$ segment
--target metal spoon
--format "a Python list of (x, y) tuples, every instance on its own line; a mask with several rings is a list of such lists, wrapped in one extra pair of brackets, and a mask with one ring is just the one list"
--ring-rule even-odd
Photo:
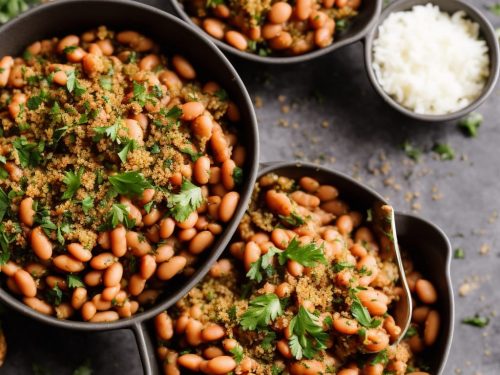
[(395, 223), (394, 208), (381, 201), (375, 203), (372, 211), (373, 229), (379, 240), (381, 246), (380, 253), (383, 259), (393, 260), (396, 264), (399, 272), (399, 283), (403, 290), (403, 294), (399, 299), (396, 304), (394, 316), (396, 324), (401, 328), (401, 332), (398, 338), (392, 345), (397, 345), (405, 335), (410, 325), (412, 312), (412, 301), (410, 291), (407, 283), (400, 250), (398, 244)]

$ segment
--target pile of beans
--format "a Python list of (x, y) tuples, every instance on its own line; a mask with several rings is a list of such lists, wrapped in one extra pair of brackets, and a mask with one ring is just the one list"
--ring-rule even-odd
[(280, 1), (241, 1), (181, 0), (186, 10), (191, 16), (192, 21), (216, 39), (223, 40), (236, 49), (265, 56), (270, 55), (300, 55), (318, 48), (324, 48), (332, 44), (336, 32), (344, 27), (348, 19), (355, 16), (357, 10), (361, 5), (361, 0), (298, 0), (294, 2)]
[[(394, 304), (404, 291), (397, 283), (397, 270), (395, 262), (386, 252), (380, 250), (383, 236), (377, 238), (366, 216), (357, 211), (350, 210), (349, 205), (339, 197), (339, 192), (333, 185), (324, 185), (310, 177), (303, 177), (297, 181), (273, 174), (261, 177), (254, 192), (254, 199), (240, 225), (237, 237), (229, 248), (230, 258), (223, 258), (214, 264), (208, 276), (172, 308), (156, 317), (155, 326), (159, 344), (157, 353), (166, 375), (175, 375), (189, 371), (212, 375), (232, 373), (237, 374), (281, 374), (304, 375), (320, 374), (361, 375), (403, 374), (430, 375), (420, 370), (415, 355), (423, 349), (423, 345), (415, 346), (423, 333), (425, 345), (432, 347), (439, 331), (438, 313), (428, 308), (423, 314), (422, 307), (415, 308), (414, 319), (425, 325), (397, 345), (392, 345), (398, 338), (402, 331), (393, 318)], [(290, 329), (291, 320), (300, 309), (306, 309), (315, 319), (316, 330), (327, 334), (326, 344), (312, 355), (297, 358), (291, 345), (292, 335), (298, 335), (294, 328)], [(245, 315), (251, 308), (251, 301), (260, 296), (269, 296), (279, 299), (284, 312), (256, 331), (242, 325)], [(319, 262), (305, 266), (297, 258), (278, 263), (277, 255), (282, 251), (286, 253), (294, 240), (304, 247), (301, 251), (312, 251), (305, 247), (315, 244), (322, 252), (327, 264)], [(409, 274), (410, 286), (422, 303), (434, 303), (438, 297), (432, 284), (415, 271)], [(378, 320), (378, 324), (366, 325), (353, 310), (355, 300), (364, 307), (372, 320)], [(261, 280), (249, 276), (271, 251), (272, 259), (266, 259), (271, 268), (261, 270)]]
[[(239, 192), (245, 160), (245, 148), (239, 144), (235, 128), (240, 119), (238, 108), (216, 82), (199, 83), (193, 65), (181, 55), (174, 54), (167, 59), (151, 39), (135, 31), (114, 32), (102, 27), (81, 34), (37, 41), (28, 47), (23, 57), (4, 56), (0, 61), (0, 115), (2, 122), (0, 144), (0, 171), (6, 175), (0, 179), (0, 198), (9, 199), (0, 219), (2, 272), (7, 288), (29, 306), (42, 314), (93, 322), (107, 322), (129, 317), (155, 301), (168, 286), (166, 282), (179, 274), (189, 276), (195, 271), (197, 256), (210, 248), (232, 218), (239, 203)], [(136, 172), (135, 178), (148, 185), (138, 194), (116, 193), (109, 181), (110, 176)], [(185, 220), (176, 220), (170, 198), (182, 192), (186, 183), (199, 197), (199, 202), (188, 207)], [(19, 149), (23, 141), (39, 146), (23, 150), (34, 154), (39, 151), (41, 160), (22, 161)], [(68, 170), (80, 177), (72, 198), (66, 198)], [(57, 141), (54, 114), (58, 114), (68, 124), (66, 132)], [(103, 135), (114, 124), (119, 124), (116, 137)], [(132, 145), (124, 160), (118, 153), (127, 142)], [(125, 186), (136, 189), (136, 182)]]

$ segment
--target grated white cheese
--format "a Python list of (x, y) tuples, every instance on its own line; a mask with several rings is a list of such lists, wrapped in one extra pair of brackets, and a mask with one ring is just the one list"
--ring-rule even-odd
[(425, 114), (445, 114), (455, 112), (465, 107), (480, 96), (489, 73), (489, 60), (488, 47), (485, 41), (479, 39), (479, 25), (465, 18), (466, 14), (462, 10), (451, 15), (440, 11), (439, 7), (428, 4), (413, 7), (411, 11), (397, 12), (391, 13), (379, 27), (378, 34), (373, 46), (373, 68), (377, 79), (384, 91), (401, 104), (416, 113)]

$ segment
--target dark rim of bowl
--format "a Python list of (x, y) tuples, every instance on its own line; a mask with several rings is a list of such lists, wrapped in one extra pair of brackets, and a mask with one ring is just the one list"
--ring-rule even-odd
[(241, 51), (218, 39), (214, 38), (207, 33), (200, 27), (194, 24), (189, 16), (180, 4), (178, 0), (167, 0), (174, 9), (175, 13), (188, 23), (197, 29), (198, 32), (204, 34), (214, 42), (223, 51), (238, 57), (244, 60), (260, 63), (274, 65), (293, 64), (305, 62), (325, 55), (337, 49), (363, 39), (368, 32), (375, 26), (382, 10), (382, 6), (383, 0), (372, 0), (376, 2), (375, 11), (371, 16), (369, 21), (357, 34), (338, 42), (333, 42), (330, 46), (315, 50), (311, 52), (296, 56), (284, 57), (280, 56), (274, 57), (261, 56), (252, 53)]
[[(453, 120), (465, 116), (482, 104), (493, 91), (499, 76), (500, 58), (499, 44), (494, 29), (491, 24), (483, 14), (473, 5), (462, 0), (448, 0), (446, 1), (456, 3), (466, 14), (470, 19), (472, 15), (479, 20), (480, 31), (485, 37), (484, 39), (488, 46), (490, 58), (490, 75), (479, 97), (467, 106), (455, 112), (440, 115), (418, 114), (403, 106), (385, 92), (378, 81), (372, 66), (373, 56), (373, 43), (379, 27), (391, 12), (406, 11), (415, 5), (430, 3), (434, 5), (440, 5), (441, 0), (402, 0), (394, 2), (384, 9), (377, 23), (367, 35), (365, 41), (365, 66), (372, 85), (385, 102), (395, 109), (407, 116), (421, 121), (430, 122), (443, 122)], [(495, 41), (492, 45), (487, 38)]]
[[(230, 71), (242, 95), (249, 110), (249, 121), (256, 140), (253, 151), (253, 159), (249, 165), (247, 185), (243, 187), (240, 193), (240, 201), (236, 212), (228, 225), (224, 228), (224, 232), (219, 238), (218, 247), (215, 251), (211, 248), (212, 253), (205, 262), (198, 267), (193, 277), (189, 278), (185, 284), (164, 301), (129, 318), (123, 318), (115, 322), (101, 323), (95, 323), (67, 320), (60, 320), (53, 316), (44, 315), (32, 309), (4, 289), (0, 287), (0, 300), (13, 309), (27, 316), (43, 323), (67, 329), (91, 331), (98, 331), (127, 328), (152, 318), (174, 304), (195, 286), (205, 275), (209, 270), (212, 264), (218, 259), (233, 235), (246, 209), (247, 204), (251, 196), (258, 171), (259, 148), (258, 135), (258, 127), (256, 117), (250, 97), (241, 79), (229, 61), (219, 49), (206, 37), (202, 35), (191, 26), (180, 20), (176, 17), (151, 6), (128, 0), (91, 0), (95, 3), (101, 2), (115, 3), (117, 7), (125, 6), (138, 8), (161, 16), (168, 22), (175, 23), (181, 32), (192, 33), (210, 48), (217, 57)], [(86, 3), (88, 0), (59, 0), (33, 8), (0, 28), (0, 36), (4, 33), (8, 32), (11, 26), (26, 19), (37, 17), (40, 13), (49, 11), (54, 8), (71, 7), (71, 3)], [(132, 26), (128, 23), (127, 27)]]

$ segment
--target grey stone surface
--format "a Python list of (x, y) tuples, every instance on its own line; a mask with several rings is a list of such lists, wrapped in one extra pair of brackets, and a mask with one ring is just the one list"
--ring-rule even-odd
[[(428, 124), (412, 121), (391, 110), (376, 94), (368, 82), (364, 68), (362, 45), (358, 43), (319, 60), (300, 66), (272, 68), (250, 65), (237, 61), (235, 65), (254, 100), (263, 104), (257, 110), (261, 140), (261, 161), (292, 160), (316, 161), (357, 177), (389, 198), (398, 211), (418, 213), (441, 227), (449, 236), (454, 248), (460, 247), (465, 250), (465, 260), (452, 260), (452, 275), (456, 301), (455, 337), (445, 374), (453, 374), (458, 367), (462, 374), (500, 375), (500, 322), (495, 312), (500, 307), (500, 253), (497, 246), (500, 240), (500, 221), (495, 219), (500, 210), (500, 167), (499, 88), (478, 111), (485, 116), (477, 138), (466, 138), (457, 128), (455, 122), (444, 124)], [(61, 331), (31, 323), (27, 319), (7, 314), (3, 323), (9, 342), (9, 356), (0, 374), (31, 374), (33, 362), (56, 374), (68, 374), (87, 358), (91, 359), (96, 374), (142, 374), (132, 333), (124, 331), (94, 334)], [(430, 151), (435, 143), (447, 143), (455, 149), (456, 155), (453, 161), (441, 161)], [(490, 325), (483, 329), (462, 325), (459, 320), (476, 313), (491, 317)], [(424, 150), (420, 163), (412, 163), (400, 148), (405, 140)], [(495, 26), (500, 26), (500, 18), (485, 10), (490, 1), (482, 0), (473, 2), (482, 8)], [(459, 288), (466, 283), (472, 289), (465, 297), (459, 297)], [(166, 0), (147, 0), (149, 4), (164, 7)]]

